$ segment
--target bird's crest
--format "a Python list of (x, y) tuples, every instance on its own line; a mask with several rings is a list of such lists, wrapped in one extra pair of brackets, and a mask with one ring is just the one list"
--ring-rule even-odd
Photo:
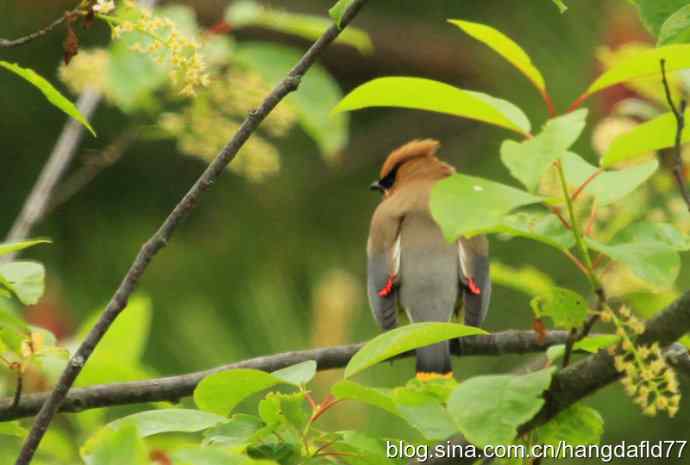
[(435, 155), (438, 149), (440, 144), (437, 140), (428, 139), (422, 140), (414, 140), (400, 147), (392, 152), (387, 158), (382, 166), (379, 179), (383, 179), (397, 167), (409, 160), (420, 157), (431, 157)]

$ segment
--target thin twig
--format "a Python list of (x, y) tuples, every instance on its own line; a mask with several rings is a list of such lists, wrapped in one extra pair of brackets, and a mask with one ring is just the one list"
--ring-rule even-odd
[(665, 59), (661, 59), (660, 62), (663, 85), (667, 101), (676, 120), (676, 129), (674, 145), (674, 162), (672, 172), (684, 201), (690, 212), (690, 194), (687, 187), (687, 181), (685, 180), (683, 159), (682, 158), (682, 134), (685, 128), (685, 112), (687, 104), (686, 98), (682, 97), (677, 108), (672, 97), (666, 74)]
[(153, 258), (168, 242), (179, 224), (197, 205), (202, 194), (209, 189), (233, 159), (239, 150), (263, 121), (285, 96), (296, 90), (303, 76), (316, 60), (319, 54), (339, 35), (341, 31), (356, 15), (367, 0), (355, 0), (350, 6), (341, 19), (341, 28), (334, 24), (312, 45), (287, 75), (269, 94), (258, 109), (251, 112), (228, 143), (174, 208), (153, 236), (143, 245), (99, 319), (69, 361), (54, 389), (41, 409), (14, 465), (28, 465), (49, 425), (86, 362), (103, 336), (119, 314), (126, 306), (129, 298)]
[(575, 201), (588, 185), (598, 176), (603, 173), (603, 169), (598, 169), (588, 177), (574, 192), (571, 196), (571, 201)]
[[(192, 394), (198, 383), (207, 376), (226, 370), (238, 368), (252, 368), (271, 372), (303, 361), (315, 360), (319, 371), (344, 367), (363, 344), (362, 343), (283, 353), (255, 358), (235, 363), (220, 366), (207, 370), (148, 380), (108, 384), (72, 389), (60, 407), (61, 412), (77, 412), (90, 409), (110, 406), (163, 401), (175, 401)], [(534, 331), (509, 330), (488, 335), (482, 335), (469, 338), (461, 345), (452, 345), (453, 354), (457, 356), (498, 356), (510, 354), (520, 354), (541, 353), (551, 346), (564, 343), (567, 337), (566, 331), (548, 331), (542, 344)], [(0, 399), (0, 422), (35, 415), (48, 397), (48, 393), (24, 394), (17, 408), (11, 408), (11, 398)], [(411, 352), (398, 357), (402, 358), (413, 356)]]
[(62, 15), (47, 26), (41, 29), (27, 35), (14, 39), (8, 39), (0, 38), (0, 47), (5, 48), (10, 48), (20, 46), (28, 43), (45, 35), (64, 22), (70, 14), (78, 13), (81, 7), (81, 3), (73, 9), (62, 14)]
[(16, 372), (17, 378), (15, 390), (12, 402), (12, 408), (16, 408), (19, 404), (21, 400), (23, 388), (23, 378), (21, 370), (17, 368)]

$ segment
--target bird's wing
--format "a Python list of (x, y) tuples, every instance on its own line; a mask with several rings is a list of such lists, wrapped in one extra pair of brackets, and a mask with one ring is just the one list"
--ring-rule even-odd
[(459, 238), (458, 247), (461, 274), (460, 279), (463, 295), (464, 324), (479, 327), (486, 316), (489, 306), (491, 294), (491, 283), (489, 271), (488, 242), (485, 236), (475, 236), (471, 238)]
[(367, 289), (370, 306), (377, 322), (383, 330), (391, 329), (397, 326), (397, 315), (398, 285), (400, 265), (400, 220), (393, 217), (386, 218), (382, 215), (374, 215), (367, 250)]

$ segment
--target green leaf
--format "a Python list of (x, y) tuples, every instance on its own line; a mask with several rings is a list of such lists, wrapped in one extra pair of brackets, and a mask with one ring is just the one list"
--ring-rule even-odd
[(288, 425), (292, 427), (297, 431), (303, 431), (310, 417), (304, 392), (298, 392), (287, 394), (272, 392), (259, 402), (258, 408), (261, 419), (270, 427), (279, 427), (284, 425)]
[(688, 0), (635, 0), (639, 8), (640, 17), (647, 28), (656, 36), (660, 35), (660, 30), (664, 22), (674, 13), (684, 6), (688, 4)]
[[(664, 148), (675, 146), (675, 136), (677, 128), (677, 123), (673, 114), (669, 112), (638, 125), (631, 130), (617, 136), (609, 146), (600, 163), (602, 167), (609, 167), (620, 162), (634, 160)], [(690, 128), (685, 127), (681, 135), (681, 141), (686, 142), (690, 140)], [(685, 118), (690, 118), (690, 109), (685, 112)]]
[(617, 84), (642, 78), (661, 75), (660, 61), (665, 59), (667, 72), (690, 68), (690, 45), (682, 44), (676, 44), (643, 51), (629, 58), (621, 60), (595, 80), (577, 100), (582, 101), (591, 95), (602, 90)]
[(89, 130), (95, 138), (96, 134), (93, 128), (75, 105), (58, 91), (51, 83), (31, 69), (22, 67), (18, 64), (0, 60), (0, 67), (4, 68), (24, 79), (41, 91), (41, 92), (51, 104), (59, 109), (69, 116), (73, 118)]
[(95, 435), (82, 447), (81, 452), (82, 457), (87, 465), (148, 465), (149, 463), (146, 447), (142, 439), (139, 435), (135, 425), (126, 425), (115, 431), (104, 428), (100, 433)]
[(350, 380), (344, 379), (331, 386), (331, 392), (335, 398), (341, 400), (355, 400), (384, 410), (395, 415), (400, 415), (392, 399), (392, 391), (388, 389), (375, 388), (356, 383)]
[(292, 384), (298, 386), (303, 386), (313, 379), (316, 373), (317, 365), (316, 361), (312, 360), (309, 360), (277, 370), (271, 373), (274, 376), (281, 379), (286, 383)]
[(552, 0), (554, 4), (558, 7), (559, 11), (562, 14), (566, 12), (568, 8), (566, 5), (563, 0)]
[(124, 417), (110, 423), (105, 427), (116, 430), (126, 425), (137, 425), (139, 437), (146, 437), (161, 433), (174, 432), (198, 432), (212, 427), (226, 420), (225, 417), (202, 411), (190, 409), (183, 409), (172, 408), (168, 409), (153, 410), (141, 412)]
[(224, 446), (241, 446), (247, 444), (252, 436), (265, 426), (264, 422), (256, 416), (244, 414), (235, 414), (229, 420), (210, 429), (204, 433), (204, 444), (211, 445), (217, 444)]
[(524, 375), (498, 375), (473, 377), (461, 383), (450, 396), (448, 403), (448, 410), (460, 431), (468, 441), (478, 446), (502, 444), (511, 444), (515, 438), (518, 427), (531, 419), (537, 414), (544, 404), (542, 393), (549, 387), (553, 369), (544, 369)]
[(494, 232), (501, 232), (509, 234), (513, 236), (523, 237), (547, 244), (559, 250), (568, 250), (573, 246), (575, 241), (572, 232), (566, 229), (558, 218), (553, 214), (542, 212), (519, 212), (504, 217), (501, 224), (494, 229)]
[(8, 243), (0, 243), (0, 256), (26, 249), (34, 246), (40, 244), (47, 244), (52, 242), (47, 239), (34, 239), (30, 240)]
[(442, 229), (445, 237), (450, 242), (457, 240), (461, 236), (469, 236), (488, 231), (493, 231), (502, 227), (505, 216), (518, 207), (543, 202), (542, 198), (508, 186), (480, 178), (460, 174), (456, 174), (437, 183), (432, 190), (430, 203), (432, 215)]
[[(390, 451), (387, 452), (386, 445), (388, 441), (378, 438), (371, 437), (358, 431), (341, 431), (337, 433), (342, 439), (335, 442), (328, 448), (334, 451), (348, 454), (346, 462), (349, 465), (390, 465), (395, 464), (402, 465), (408, 462), (402, 457), (391, 457)], [(312, 465), (311, 461), (305, 464)], [(330, 465), (331, 461), (324, 464)]]
[[(598, 205), (605, 206), (620, 200), (632, 192), (653, 175), (658, 168), (658, 160), (651, 161), (638, 165), (615, 171), (606, 171), (599, 174), (589, 182), (582, 192), (593, 196), (597, 201)], [(597, 172), (597, 168), (593, 166), (577, 155), (569, 152), (563, 159), (563, 166), (567, 183), (572, 186), (580, 186)]]
[(565, 353), (565, 344), (558, 344), (548, 347), (546, 351), (546, 357), (549, 363), (553, 364), (559, 359), (563, 357)]
[(504, 141), (501, 147), (501, 160), (515, 178), (519, 180), (530, 192), (535, 192), (539, 185), (539, 181), (544, 173), (554, 162), (562, 157), (570, 146), (577, 140), (585, 126), (586, 122), (587, 110), (581, 109), (550, 120), (546, 123), (541, 133), (534, 137), (519, 143), (511, 140)]
[(527, 53), (516, 43), (510, 38), (501, 32), (489, 26), (483, 24), (454, 19), (448, 21), (452, 24), (458, 27), (472, 37), (488, 46), (510, 63), (529, 79), (542, 95), (546, 95), (547, 93), (545, 82), (543, 77), (539, 70), (535, 67)]
[[(534, 433), (536, 441), (543, 444), (550, 444), (557, 447), (559, 443), (564, 442), (572, 446), (596, 444), (599, 444), (603, 431), (604, 421), (598, 411), (590, 407), (578, 403), (561, 412), (547, 423), (537, 428)], [(565, 458), (564, 454), (561, 458)]]
[(267, 372), (253, 369), (234, 369), (209, 375), (200, 382), (194, 391), (194, 401), (199, 409), (221, 415), (228, 415), (241, 401), (250, 396), (285, 381)]
[(588, 336), (576, 342), (573, 346), (574, 350), (582, 350), (591, 353), (595, 353), (601, 349), (610, 347), (620, 341), (620, 336), (614, 335), (603, 334), (601, 335), (596, 335)]
[(591, 238), (585, 239), (589, 247), (627, 265), (634, 274), (652, 286), (660, 288), (670, 288), (677, 277), (680, 269), (680, 258), (675, 248), (663, 236), (659, 237), (657, 229), (653, 227), (641, 226), (634, 224), (619, 233), (610, 244), (603, 244)]
[[(324, 156), (331, 160), (347, 143), (349, 119), (347, 115), (332, 115), (331, 110), (343, 96), (337, 81), (322, 67), (316, 65), (302, 78), (298, 92), (291, 93), (286, 99), (286, 103), (293, 106), (298, 115), (300, 124), (304, 130), (316, 143)], [(254, 69), (272, 86), (278, 84), (301, 57), (301, 51), (288, 47), (265, 43), (246, 42), (237, 47), (235, 59)]]
[(18, 421), (7, 421), (3, 422), (0, 422), (0, 435), (12, 436), (20, 438), (24, 438), (27, 434), (27, 430), (20, 425)]
[(7, 287), (24, 305), (32, 305), (37, 303), (44, 292), (45, 270), (42, 264), (36, 262), (26, 261), (15, 261), (7, 263), (0, 264), (0, 283)]
[[(417, 77), (383, 77), (372, 80), (357, 87), (344, 97), (332, 111), (337, 112), (349, 111), (372, 107), (392, 107), (422, 110), (469, 118), (508, 129), (524, 135), (529, 133), (528, 119), (516, 106), (492, 97), (478, 97), (476, 92), (469, 92), (442, 82)], [(519, 115), (516, 120), (516, 111)]]
[[(312, 41), (317, 40), (332, 24), (331, 20), (323, 17), (303, 14), (299, 14), (283, 11), (260, 5), (252, 0), (242, 0), (231, 4), (226, 10), (225, 19), (234, 29), (250, 26), (258, 26), (303, 38)], [(356, 48), (363, 54), (370, 54), (373, 50), (373, 45), (367, 33), (359, 29), (350, 26), (339, 34), (335, 42), (352, 46)]]
[(674, 43), (686, 43), (690, 42), (690, 4), (686, 4), (666, 19), (661, 26), (658, 34), (657, 45), (658, 46)]
[[(136, 295), (129, 299), (128, 305), (118, 317), (103, 337), (91, 356), (88, 363), (81, 372), (77, 380), (78, 385), (102, 384), (107, 382), (133, 380), (138, 378), (147, 377), (148, 373), (141, 366), (141, 359), (148, 340), (152, 315), (152, 306), (151, 301), (148, 297), (141, 295)], [(82, 340), (99, 318), (102, 310), (98, 308), (79, 329), (77, 339)]]
[(348, 378), (380, 362), (405, 352), (442, 341), (459, 337), (486, 333), (485, 331), (475, 327), (452, 323), (436, 322), (424, 322), (411, 324), (388, 331), (379, 335), (365, 344), (352, 358), (345, 369), (344, 377)]
[(238, 455), (219, 448), (201, 447), (188, 447), (175, 450), (169, 455), (173, 460), (175, 465), (250, 465), (256, 462), (242, 455)]
[(690, 237), (676, 229), (672, 224), (656, 222), (641, 221), (630, 225), (616, 236), (617, 241), (624, 242), (651, 242), (663, 244), (676, 251), (686, 251), (690, 250)]
[(354, 0), (338, 0), (328, 11), (329, 15), (335, 22), (339, 28), (342, 28), (342, 18), (345, 13), (354, 2)]
[(535, 297), (531, 302), (531, 306), (537, 318), (541, 318), (547, 316), (551, 318), (557, 327), (569, 329), (578, 327), (586, 320), (589, 309), (585, 298), (575, 292), (568, 289), (558, 287), (554, 287), (545, 295)]
[(393, 398), (400, 416), (416, 429), (421, 432), (424, 437), (429, 440), (442, 440), (447, 438), (458, 431), (440, 400), (436, 397), (426, 392), (420, 392), (406, 388), (399, 388), (394, 391)]

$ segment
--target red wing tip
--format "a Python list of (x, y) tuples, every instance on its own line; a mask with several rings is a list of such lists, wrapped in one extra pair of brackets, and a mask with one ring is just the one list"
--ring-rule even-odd
[(393, 276), (389, 276), (389, 277), (384, 287), (377, 292), (378, 295), (383, 298), (383, 297), (387, 297), (392, 293), (394, 286), (394, 281), (396, 277), (394, 274)]
[(473, 278), (468, 278), (468, 284), (467, 286), (470, 292), (475, 295), (479, 295), (481, 294), (481, 290)]

